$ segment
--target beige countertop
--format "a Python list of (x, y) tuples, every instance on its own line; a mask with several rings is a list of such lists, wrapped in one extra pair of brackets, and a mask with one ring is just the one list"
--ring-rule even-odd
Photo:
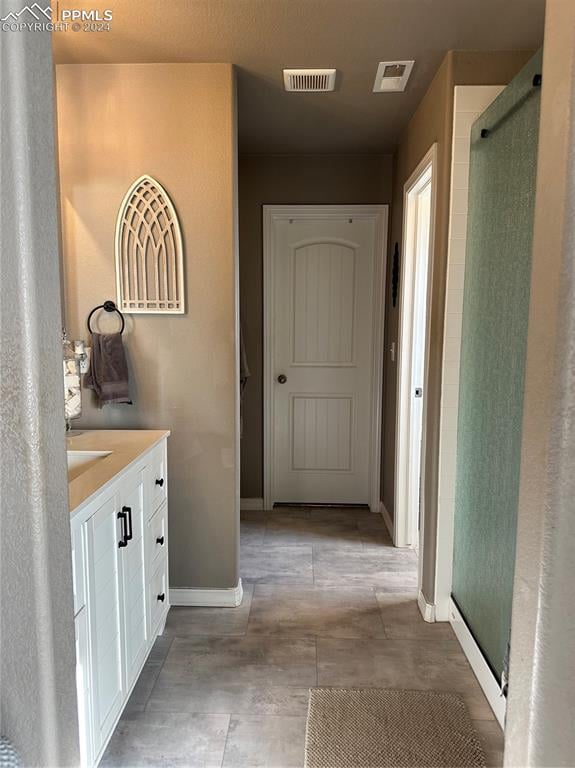
[(108, 456), (99, 459), (86, 469), (69, 480), (69, 506), (71, 513), (102, 488), (142, 455), (171, 434), (166, 430), (87, 430), (70, 433), (66, 439), (67, 451), (98, 452), (111, 452)]

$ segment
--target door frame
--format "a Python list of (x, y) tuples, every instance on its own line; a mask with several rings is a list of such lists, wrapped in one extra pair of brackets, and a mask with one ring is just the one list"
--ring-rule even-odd
[(263, 205), (263, 334), (264, 340), (263, 373), (263, 448), (264, 509), (272, 509), (274, 481), (273, 473), (274, 375), (273, 365), (274, 351), (273, 323), (274, 319), (273, 297), (274, 273), (272, 256), (274, 249), (274, 222), (283, 219), (338, 219), (345, 217), (360, 219), (374, 219), (377, 224), (375, 252), (374, 307), (373, 315), (371, 389), (371, 426), (369, 438), (369, 505), (372, 512), (379, 512), (381, 507), (380, 494), (382, 413), (383, 354), (384, 332), (386, 265), (388, 218), (389, 205)]
[[(395, 483), (393, 539), (395, 546), (414, 548), (417, 538), (419, 542), (419, 585), (422, 571), (425, 515), (425, 486), (426, 430), (428, 399), (431, 295), (434, 259), (436, 220), (437, 176), (437, 144), (433, 143), (403, 186), (403, 216), (402, 245), (403, 261), (401, 269), (398, 336), (398, 362), (396, 430)], [(411, 332), (408, 338), (404, 337), (406, 327), (412, 328), (412, 306), (407, 304), (406, 285), (412, 285), (415, 264), (413, 250), (408, 250), (408, 197), (429, 169), (431, 169), (431, 200), (426, 308), (425, 363), (424, 367), (422, 427), (421, 444), (420, 516), (419, 537), (414, 530), (413, 517), (407, 508), (407, 491), (409, 480), (408, 463), (410, 439), (411, 369)]]

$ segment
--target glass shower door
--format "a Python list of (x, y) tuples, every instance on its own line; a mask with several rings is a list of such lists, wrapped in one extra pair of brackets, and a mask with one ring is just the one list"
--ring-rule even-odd
[(515, 551), (525, 362), (530, 284), (532, 237), (539, 119), (541, 55), (536, 55), (473, 125), (471, 141), (469, 200), (460, 375), (452, 596), (498, 680), (503, 673), (510, 630)]

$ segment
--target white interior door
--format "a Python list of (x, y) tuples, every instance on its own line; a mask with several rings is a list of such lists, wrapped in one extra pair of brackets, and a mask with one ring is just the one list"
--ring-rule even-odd
[(415, 252), (415, 261), (412, 310), (413, 314), (413, 324), (411, 346), (410, 422), (408, 471), (409, 475), (407, 505), (413, 517), (412, 527), (413, 531), (412, 543), (415, 548), (419, 539), (422, 459), (422, 438), (425, 371), (427, 288), (430, 238), (431, 192), (431, 167), (423, 178), (421, 183), (411, 201), (413, 221), (413, 244)]
[(379, 336), (375, 302), (380, 302), (383, 209), (379, 209), (375, 215), (359, 215), (358, 211), (323, 208), (315, 214), (310, 206), (303, 215), (272, 217), (269, 263), (272, 278), (269, 283), (271, 310), (268, 314), (269, 380), (270, 454), (265, 457), (271, 464), (271, 503), (301, 503), (370, 504), (373, 476), (374, 366), (379, 364), (374, 353), (374, 333)]
[(399, 364), (395, 501), (393, 537), (396, 546), (417, 548), (420, 540), (423, 452), (424, 444), (424, 415), (426, 392), (426, 375), (428, 340), (429, 273), (432, 256), (433, 231), (435, 144), (415, 170), (404, 187), (404, 235), (401, 283), (399, 342)]

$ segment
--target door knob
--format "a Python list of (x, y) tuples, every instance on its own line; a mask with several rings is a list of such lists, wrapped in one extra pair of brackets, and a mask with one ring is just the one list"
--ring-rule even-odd
[(277, 377), (277, 379), (278, 383), (283, 384), (287, 382), (287, 378), (286, 375), (282, 374)]

